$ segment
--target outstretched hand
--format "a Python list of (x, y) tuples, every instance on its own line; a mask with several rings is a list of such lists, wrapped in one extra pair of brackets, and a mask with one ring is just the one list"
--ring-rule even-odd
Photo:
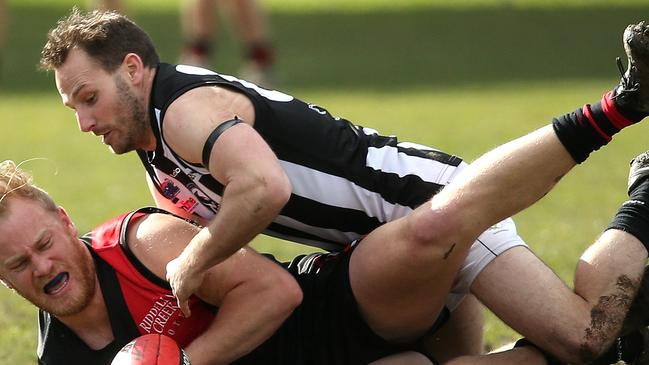
[(189, 263), (181, 257), (177, 257), (169, 262), (166, 266), (166, 278), (170, 285), (171, 286), (173, 295), (177, 298), (178, 305), (185, 317), (189, 317), (191, 313), (189, 305), (189, 299), (191, 295), (195, 293), (202, 283), (204, 278), (204, 272), (193, 272)]

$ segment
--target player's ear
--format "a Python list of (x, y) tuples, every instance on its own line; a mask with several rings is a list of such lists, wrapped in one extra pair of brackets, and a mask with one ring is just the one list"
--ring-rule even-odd
[(134, 84), (138, 84), (143, 81), (144, 75), (144, 65), (140, 56), (134, 53), (129, 53), (125, 55), (122, 65), (124, 76)]
[(68, 229), (72, 235), (77, 236), (78, 232), (74, 224), (63, 207), (59, 206), (57, 209), (59, 218), (64, 224)]

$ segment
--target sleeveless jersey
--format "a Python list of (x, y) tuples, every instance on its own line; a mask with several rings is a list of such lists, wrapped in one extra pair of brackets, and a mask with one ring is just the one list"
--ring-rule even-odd
[(168, 283), (154, 275), (134, 256), (126, 244), (126, 230), (131, 221), (151, 212), (163, 212), (154, 208), (146, 208), (141, 210), (119, 216), (103, 224), (82, 238), (93, 255), (100, 287), (107, 307), (115, 340), (103, 349), (97, 351), (91, 349), (60, 321), (46, 312), (39, 310), (39, 343), (38, 350), (39, 364), (85, 364), (108, 364), (120, 348), (138, 336), (150, 333), (164, 334), (174, 339), (182, 348), (188, 344), (206, 328), (214, 316), (215, 308), (193, 297), (190, 301), (192, 315), (188, 318), (183, 317)]
[[(92, 350), (57, 318), (43, 311), (39, 311), (39, 331), (38, 362), (42, 365), (108, 365), (120, 348), (136, 337), (148, 333), (167, 334), (184, 347), (205, 330), (215, 316), (214, 308), (195, 298), (190, 301), (192, 317), (182, 318), (167, 283), (156, 277), (133, 256), (126, 243), (126, 230), (130, 222), (145, 214), (163, 212), (155, 208), (144, 208), (110, 220), (82, 238), (93, 255), (100, 286), (106, 305), (115, 340), (102, 350)], [(299, 365), (303, 364), (322, 365), (336, 364), (363, 365), (392, 354), (415, 349), (415, 343), (391, 343), (376, 335), (365, 322), (354, 297), (349, 280), (349, 260), (355, 246), (349, 244), (344, 250), (333, 253), (317, 253), (299, 256), (289, 263), (282, 264), (299, 283), (304, 295), (302, 302), (276, 332), (256, 349), (233, 363), (233, 365)], [(436, 330), (440, 323), (436, 323), (431, 330)]]
[[(303, 102), (289, 95), (276, 91), (267, 90), (245, 81), (192, 66), (159, 64), (152, 90), (150, 117), (157, 144), (156, 151), (147, 153), (140, 151), (141, 158), (160, 193), (181, 208), (209, 220), (217, 213), (224, 186), (214, 179), (205, 167), (187, 162), (175, 153), (165, 142), (163, 120), (168, 106), (177, 98), (190, 89), (208, 85), (216, 85), (235, 90), (247, 96), (254, 106), (256, 117), (254, 127), (276, 154), (293, 187), (292, 195), (284, 208), (265, 233), (281, 238), (316, 246), (329, 250), (337, 250), (382, 224), (403, 216), (427, 200), (449, 182), (459, 169), (461, 159), (424, 146), (398, 142), (397, 138), (381, 136), (376, 131), (358, 126), (344, 119), (332, 117), (324, 108)], [(240, 153), (246, 153), (243, 145)]]
[[(384, 223), (403, 217), (425, 202), (456, 177), (467, 164), (460, 158), (429, 147), (400, 141), (394, 136), (381, 136), (374, 130), (356, 125), (345, 119), (334, 117), (322, 107), (304, 102), (282, 92), (264, 89), (246, 81), (198, 67), (160, 63), (151, 90), (150, 122), (157, 143), (155, 152), (138, 151), (141, 160), (159, 193), (181, 209), (209, 220), (217, 214), (224, 188), (203, 165), (190, 163), (174, 152), (164, 139), (164, 116), (169, 105), (185, 92), (197, 87), (216, 86), (227, 88), (243, 94), (251, 100), (255, 111), (254, 127), (276, 154), (293, 187), (290, 199), (280, 213), (264, 232), (269, 235), (333, 251), (338, 250)], [(524, 243), (517, 233), (513, 221), (509, 219), (484, 234), (472, 247), (468, 258), (461, 269), (449, 303), (450, 310), (457, 305), (478, 273), (501, 252)]]

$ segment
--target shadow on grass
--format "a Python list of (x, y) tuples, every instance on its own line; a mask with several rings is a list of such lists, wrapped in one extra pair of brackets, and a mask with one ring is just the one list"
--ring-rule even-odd
[[(638, 21), (639, 14), (649, 14), (649, 6), (641, 8), (544, 9), (489, 8), (456, 10), (434, 8), (397, 12), (292, 14), (270, 13), (278, 58), (278, 73), (284, 89), (332, 88), (381, 90), (426, 87), (441, 88), (471, 84), (548, 79), (611, 79), (612, 84), (618, 78), (613, 58), (623, 55), (620, 35), (627, 24)], [(61, 8), (36, 8), (14, 7), (0, 83), (0, 89), (11, 92), (53, 91), (53, 75), (35, 70), (47, 30), (68, 10)], [(174, 12), (148, 14), (142, 10), (133, 17), (152, 35), (164, 60), (172, 62), (176, 59), (180, 40), (178, 17)], [(215, 59), (218, 71), (226, 73), (236, 73), (241, 51), (231, 35), (225, 34), (220, 41)]]

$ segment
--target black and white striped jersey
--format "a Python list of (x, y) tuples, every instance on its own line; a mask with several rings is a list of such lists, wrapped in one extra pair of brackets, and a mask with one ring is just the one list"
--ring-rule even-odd
[(138, 151), (148, 173), (162, 195), (182, 209), (207, 219), (212, 218), (218, 211), (224, 186), (213, 178), (205, 167), (185, 161), (168, 146), (163, 136), (165, 110), (174, 100), (190, 89), (208, 85), (216, 85), (232, 89), (245, 94), (253, 103), (256, 117), (254, 128), (265, 140), (277, 156), (293, 187), (292, 195), (284, 208), (265, 233), (277, 237), (316, 246), (328, 250), (338, 249), (384, 223), (402, 217), (427, 200), (449, 182), (466, 164), (458, 157), (427, 147), (410, 143), (400, 143), (395, 136), (381, 136), (374, 130), (355, 125), (345, 119), (333, 117), (326, 109), (313, 104), (309, 104), (281, 92), (264, 89), (243, 80), (192, 66), (160, 64), (153, 85), (150, 115), (153, 130), (157, 140), (157, 149), (152, 152)]

